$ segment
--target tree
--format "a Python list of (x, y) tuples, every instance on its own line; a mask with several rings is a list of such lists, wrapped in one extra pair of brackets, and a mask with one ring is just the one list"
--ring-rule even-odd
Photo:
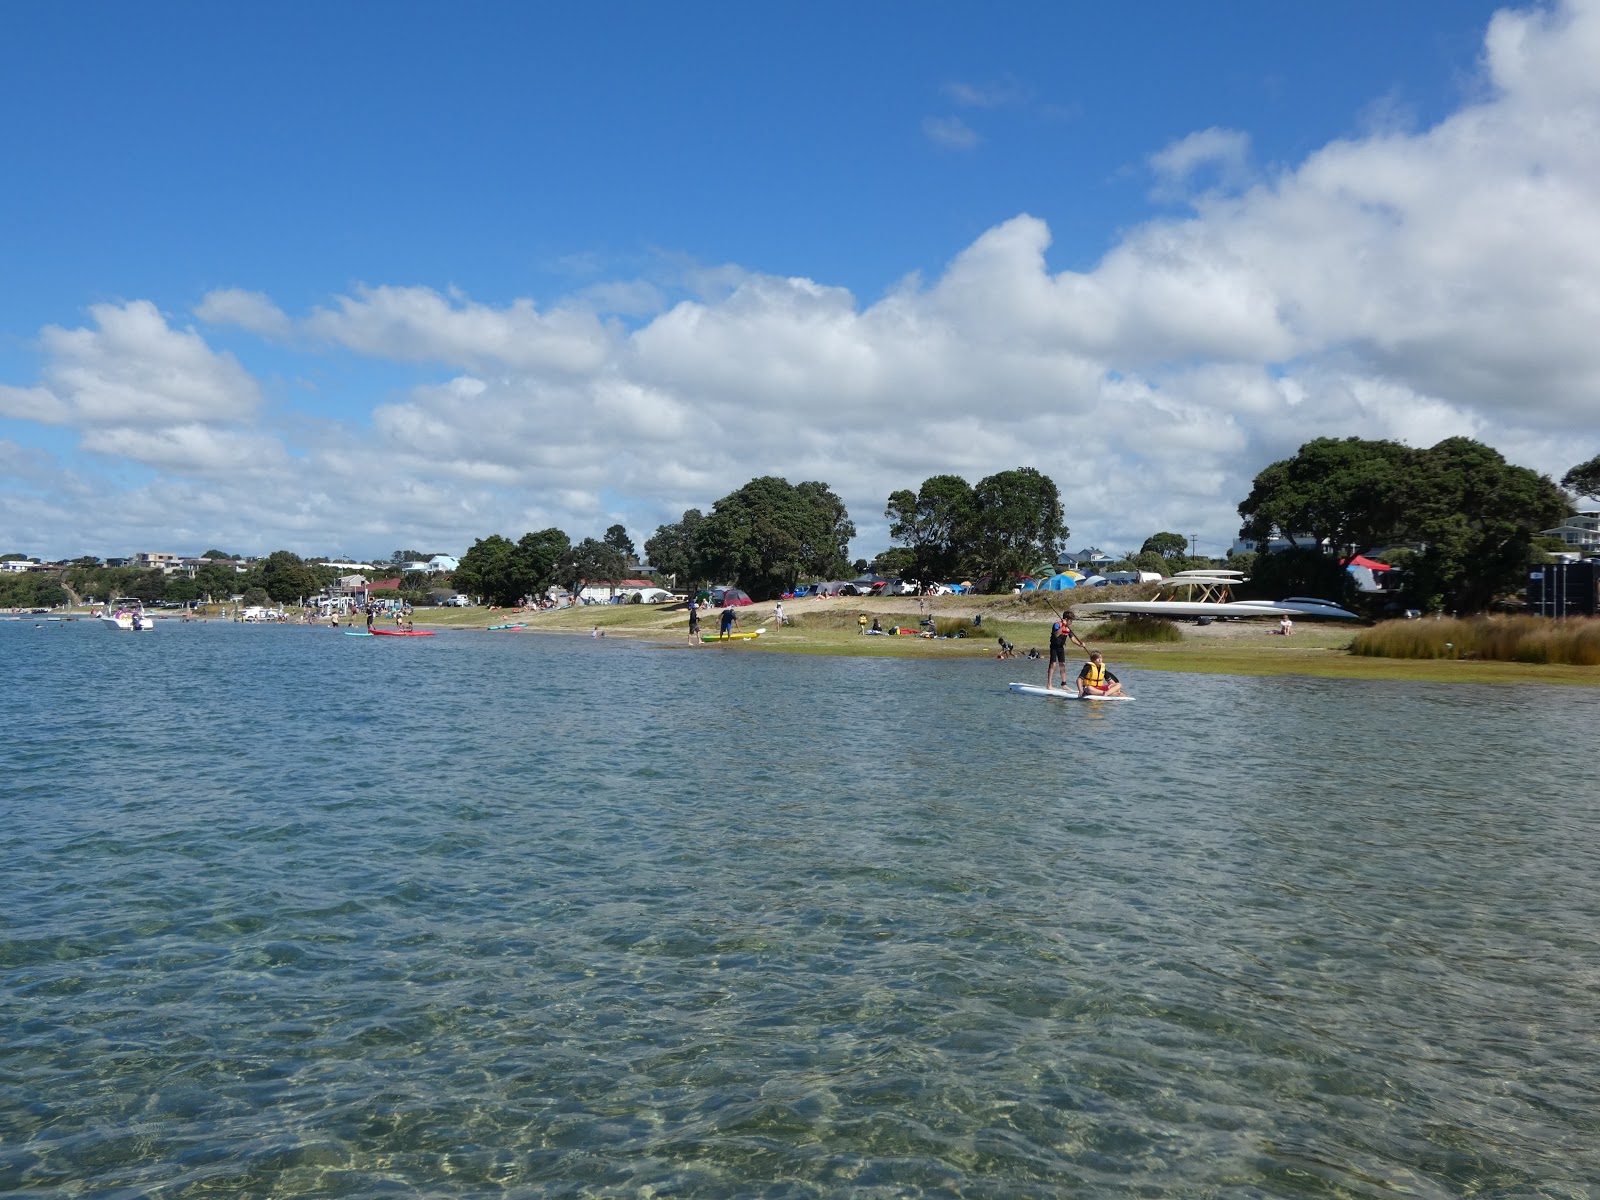
[(676, 586), (686, 587), (706, 581), (707, 577), (701, 566), (695, 543), (696, 534), (705, 519), (699, 509), (690, 509), (684, 512), (679, 522), (658, 526), (654, 536), (647, 540), (644, 547), (648, 559), (658, 573), (672, 577)]
[(1183, 535), (1170, 532), (1159, 532), (1146, 539), (1141, 547), (1141, 554), (1152, 553), (1158, 555), (1163, 559), (1171, 559), (1188, 555), (1188, 541)]
[(1068, 532), (1056, 484), (1032, 467), (1001, 472), (983, 479), (973, 488), (972, 543), (979, 573), (988, 575), (991, 592), (1009, 589), (1014, 576), (1027, 572), (1042, 560), (1054, 563)]
[(232, 561), (236, 557), (216, 549), (211, 549), (204, 552), (200, 557), (206, 559), (216, 559)]
[(906, 547), (897, 547), (883, 551), (874, 558), (869, 565), (870, 570), (887, 578), (915, 578), (915, 556), (913, 551)]
[(239, 590), (241, 577), (231, 565), (209, 562), (197, 568), (194, 579), (197, 591), (200, 596), (208, 596), (215, 600), (225, 600)]
[(614, 583), (626, 575), (626, 564), (619, 550), (603, 541), (587, 538), (570, 548), (563, 554), (557, 567), (561, 581), (575, 597), (585, 585)]
[(418, 561), (427, 561), (431, 556), (421, 551), (410, 549), (396, 549), (390, 556), (389, 562), (397, 571), (405, 562)]
[(1303, 444), (1293, 458), (1273, 463), (1256, 476), (1251, 493), (1238, 508), (1243, 524), (1240, 535), (1264, 545), (1279, 536), (1294, 546), (1326, 544), (1338, 553), (1356, 552), (1393, 541), (1404, 511), (1403, 485), (1414, 464), (1416, 451), (1394, 441), (1370, 441), (1352, 437), (1343, 439), (1322, 438)]
[(1563, 487), (1580, 496), (1600, 500), (1600, 453), (1595, 457), (1570, 469), (1562, 478), (1561, 483)]
[(1259, 590), (1276, 585), (1313, 595), (1339, 581), (1325, 572), (1343, 553), (1399, 543), (1422, 545), (1406, 573), (1403, 594), (1415, 608), (1447, 607), (1459, 612), (1481, 612), (1499, 595), (1516, 587), (1531, 558), (1533, 540), (1541, 530), (1557, 524), (1571, 509), (1567, 499), (1549, 478), (1507, 463), (1497, 451), (1471, 439), (1451, 437), (1426, 450), (1413, 450), (1394, 442), (1321, 439), (1303, 445), (1295, 458), (1274, 463), (1257, 475), (1251, 494), (1238, 508), (1245, 522), (1241, 534), (1265, 543), (1273, 536), (1311, 535), (1308, 552), (1325, 543), (1341, 555), (1277, 561), (1277, 554), (1257, 553), (1252, 576)]
[(757, 478), (717, 502), (695, 531), (694, 545), (697, 564), (706, 577), (736, 584), (756, 599), (770, 599), (792, 588), (802, 575), (829, 577), (848, 572), (847, 544), (856, 532), (843, 503), (823, 482), (810, 481), (795, 485), (775, 476)]
[(538, 595), (560, 581), (561, 565), (571, 548), (569, 537), (561, 530), (552, 527), (538, 532), (529, 532), (519, 539), (516, 548), (520, 577), (525, 586), (524, 594)]
[(1471, 439), (1456, 436), (1419, 453), (1403, 493), (1407, 540), (1425, 544), (1406, 581), (1406, 594), (1421, 606), (1442, 605), (1459, 613), (1481, 612), (1502, 593), (1517, 589), (1532, 558), (1533, 541), (1542, 529), (1555, 526), (1571, 512), (1570, 501), (1548, 477), (1508, 463), (1496, 450)]
[(614, 524), (605, 531), (602, 540), (605, 544), (617, 550), (622, 556), (626, 563), (631, 564), (636, 561), (636, 550), (634, 544), (628, 536), (625, 527), (620, 524)]
[(285, 550), (271, 552), (261, 566), (262, 585), (271, 599), (281, 604), (315, 595), (321, 588), (318, 575), (299, 556)]
[(890, 494), (885, 512), (890, 522), (889, 535), (911, 552), (911, 561), (904, 573), (915, 579), (932, 582), (943, 579), (954, 579), (966, 573), (966, 559), (970, 556), (974, 507), (973, 489), (964, 478), (954, 475), (938, 475), (926, 479), (916, 493), (903, 489)]
[(531, 582), (517, 551), (517, 546), (501, 535), (496, 534), (476, 541), (462, 556), (453, 578), (457, 589), (482, 597), (486, 602), (496, 605), (516, 605), (528, 592)]

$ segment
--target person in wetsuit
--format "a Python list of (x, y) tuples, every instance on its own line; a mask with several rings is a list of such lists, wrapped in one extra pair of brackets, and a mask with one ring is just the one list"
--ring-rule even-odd
[(1052, 625), (1049, 646), (1049, 664), (1047, 668), (1047, 689), (1052, 687), (1057, 666), (1059, 662), (1061, 685), (1064, 690), (1067, 686), (1067, 667), (1065, 653), (1068, 640), (1072, 641), (1088, 654), (1087, 647), (1072, 630), (1071, 625), (1072, 614), (1069, 608), (1063, 611), (1060, 619)]

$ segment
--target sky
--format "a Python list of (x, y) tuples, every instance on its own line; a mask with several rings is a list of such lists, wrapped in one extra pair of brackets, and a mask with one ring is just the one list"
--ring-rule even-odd
[(204, 551), (386, 557), (396, 548), (459, 554), (480, 537), (559, 527), (577, 541), (621, 522), (635, 541), (761, 475), (827, 482), (849, 505), (862, 558), (887, 548), (886, 497), (932, 476), (1037, 467), (1061, 488), (1071, 547), (1121, 552), (1166, 529), (1221, 555), (1255, 473), (1315, 436), (1393, 438), (1418, 446), (1465, 434), (1556, 478), (1600, 445), (1600, 0), (1498, 5), (1469, 0), (1084, 3), (829, 2), (795, 5), (420, 3), (75, 5), (20, 0), (0, 7), (0, 550), (44, 557)]

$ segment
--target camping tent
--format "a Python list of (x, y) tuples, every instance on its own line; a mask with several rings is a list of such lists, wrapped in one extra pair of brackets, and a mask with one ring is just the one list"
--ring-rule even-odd
[(716, 601), (718, 607), (733, 607), (749, 605), (753, 602), (748, 594), (739, 589), (730, 587), (721, 590), (721, 596)]
[(1072, 573), (1062, 572), (1048, 578), (1041, 586), (1049, 590), (1056, 591), (1077, 587), (1077, 576)]

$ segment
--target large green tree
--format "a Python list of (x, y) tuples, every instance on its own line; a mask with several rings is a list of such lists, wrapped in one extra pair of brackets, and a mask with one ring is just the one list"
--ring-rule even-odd
[(961, 476), (945, 474), (927, 478), (915, 493), (905, 488), (889, 495), (885, 515), (889, 520), (889, 536), (910, 552), (910, 563), (904, 570), (913, 579), (929, 582), (956, 579), (966, 573), (966, 559), (970, 557), (974, 528), (975, 501), (973, 487)]
[(649, 561), (659, 576), (670, 576), (677, 587), (691, 587), (707, 580), (695, 544), (697, 532), (705, 519), (700, 510), (692, 508), (684, 512), (678, 522), (658, 526), (654, 535), (645, 541), (644, 550)]
[(262, 586), (273, 601), (281, 604), (307, 598), (317, 594), (321, 586), (321, 581), (316, 571), (297, 555), (285, 549), (270, 553), (260, 566)]
[(990, 591), (1009, 590), (1015, 576), (1035, 571), (1044, 563), (1054, 564), (1068, 532), (1056, 484), (1034, 468), (1022, 468), (997, 473), (980, 481), (973, 489), (972, 552), (977, 573), (988, 576)]
[(478, 540), (462, 555), (453, 576), (454, 586), (459, 590), (482, 598), (488, 603), (496, 605), (515, 605), (530, 592), (533, 582), (515, 544), (501, 535), (495, 534)]
[(841, 499), (822, 482), (810, 481), (795, 485), (775, 476), (757, 478), (717, 502), (695, 531), (693, 539), (697, 563), (707, 578), (736, 584), (756, 599), (769, 599), (793, 587), (804, 576), (835, 577), (849, 572), (847, 547), (856, 530)]
[(1314, 548), (1324, 544), (1341, 553), (1354, 552), (1390, 541), (1405, 504), (1404, 484), (1416, 452), (1398, 442), (1349, 439), (1318, 438), (1301, 446), (1294, 457), (1273, 463), (1257, 475), (1250, 495), (1239, 505), (1243, 536), (1264, 544), (1276, 538), (1288, 539), (1292, 545)]
[(551, 527), (541, 531), (527, 533), (516, 543), (516, 553), (525, 595), (538, 595), (554, 584), (561, 582), (561, 566), (571, 550), (570, 538), (562, 531)]
[(1405, 573), (1405, 595), (1414, 606), (1476, 613), (1520, 583), (1539, 531), (1557, 524), (1571, 508), (1567, 498), (1549, 478), (1507, 462), (1496, 450), (1468, 438), (1450, 438), (1428, 449), (1412, 449), (1395, 442), (1348, 439), (1318, 439), (1302, 446), (1294, 458), (1274, 463), (1257, 475), (1250, 495), (1240, 506), (1243, 536), (1265, 542), (1276, 536), (1288, 537), (1311, 557), (1258, 555), (1252, 571), (1256, 584), (1310, 591), (1336, 583), (1316, 554), (1323, 545), (1344, 554), (1400, 543), (1421, 545)]
[(1431, 608), (1435, 603), (1459, 612), (1483, 612), (1498, 595), (1518, 588), (1533, 554), (1533, 542), (1541, 530), (1558, 524), (1571, 510), (1570, 501), (1548, 477), (1509, 463), (1494, 449), (1471, 439), (1456, 436), (1418, 453), (1403, 492), (1404, 528), (1425, 547), (1415, 561), (1407, 581), (1407, 593)]
[(1141, 546), (1140, 554), (1155, 554), (1165, 561), (1187, 556), (1188, 541), (1182, 534), (1162, 531), (1148, 537)]

